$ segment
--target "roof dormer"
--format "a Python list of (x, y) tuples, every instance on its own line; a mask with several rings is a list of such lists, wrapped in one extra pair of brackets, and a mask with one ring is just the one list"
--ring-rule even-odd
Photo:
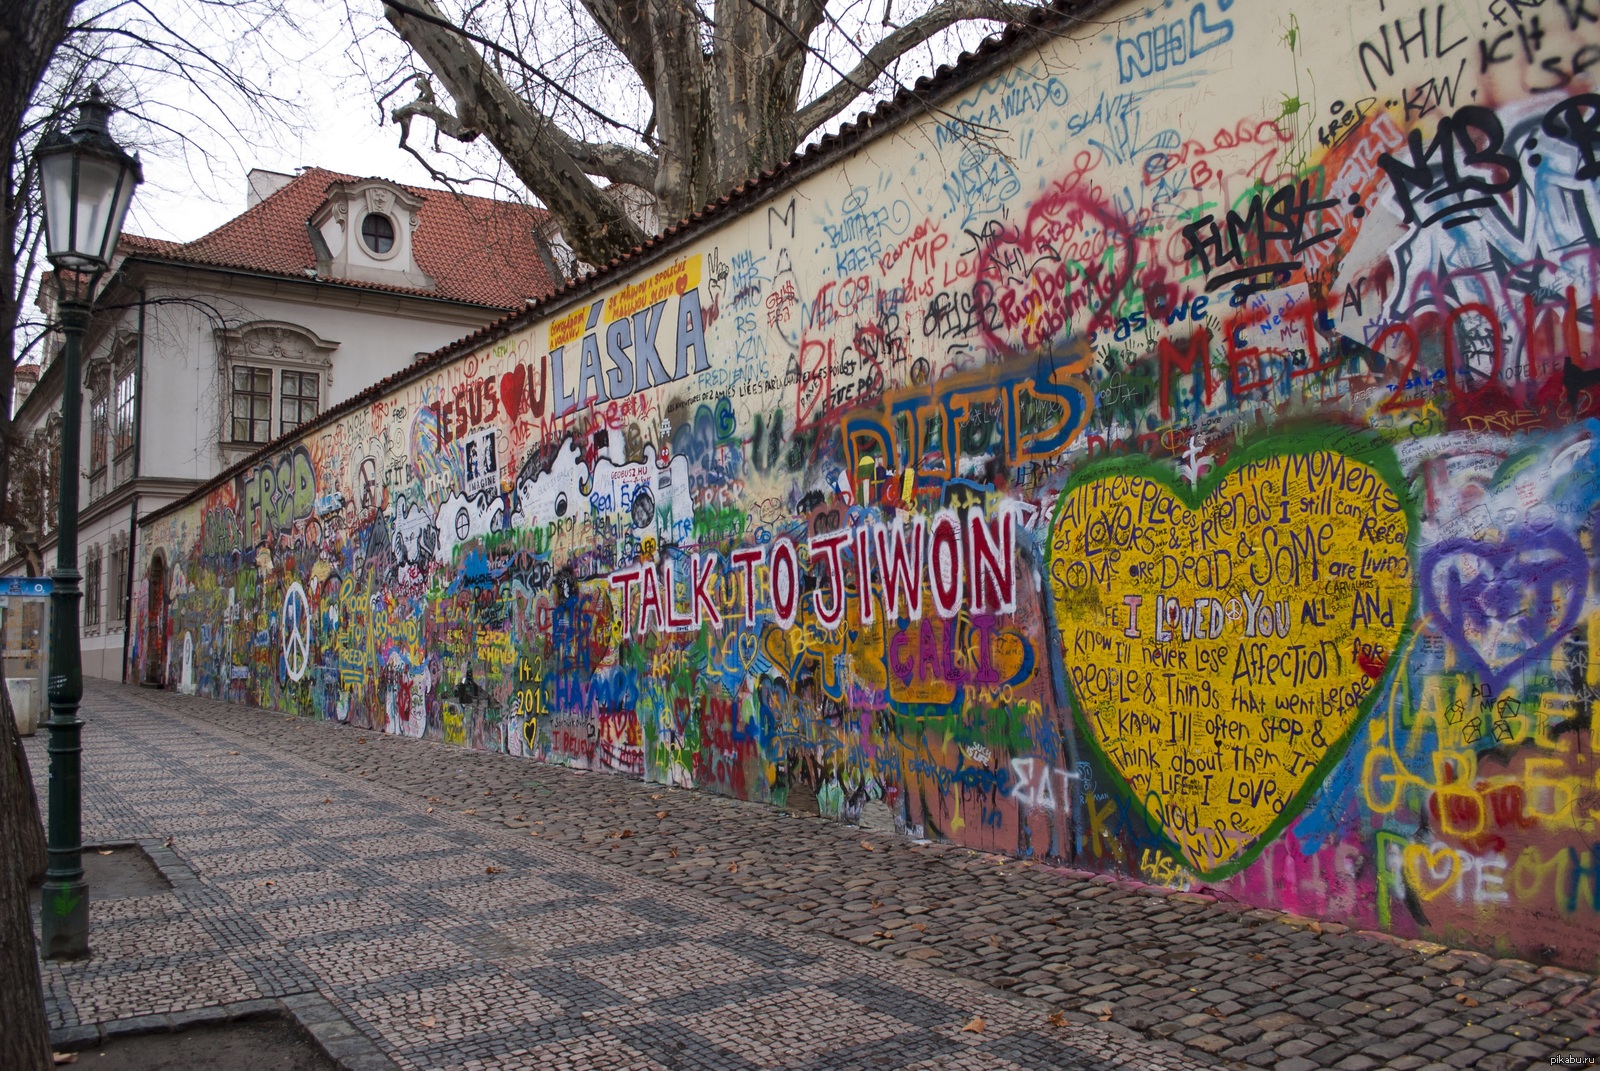
[(435, 281), (420, 269), (414, 257), (414, 235), (424, 201), (400, 186), (380, 179), (331, 182), (327, 189), (327, 198), (307, 222), (317, 260), (317, 275), (322, 278), (343, 279), (421, 289), (435, 289)]

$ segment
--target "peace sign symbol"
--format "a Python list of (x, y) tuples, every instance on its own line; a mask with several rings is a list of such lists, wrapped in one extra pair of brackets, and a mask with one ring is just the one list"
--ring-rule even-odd
[(311, 615), (308, 599), (300, 582), (293, 582), (285, 595), (281, 620), (281, 650), (286, 671), (291, 681), (300, 682), (308, 669), (311, 626)]

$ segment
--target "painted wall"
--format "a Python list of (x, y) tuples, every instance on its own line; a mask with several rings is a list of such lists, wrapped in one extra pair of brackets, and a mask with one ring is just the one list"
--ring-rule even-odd
[(1060, 40), (708, 233), (694, 245), (365, 407), (156, 524), (150, 535), (171, 563), (170, 680), (212, 696), (899, 827), (909, 834), (1228, 894), (1261, 905), (1593, 969), (1600, 965), (1600, 765), (1590, 721), (1600, 675), (1588, 638), (1600, 624), (1594, 525), (1600, 444), (1597, 297), (1600, 11), (1590, 0), (1468, 0), (1432, 5), (1196, 0), (1116, 8), (1085, 40)]

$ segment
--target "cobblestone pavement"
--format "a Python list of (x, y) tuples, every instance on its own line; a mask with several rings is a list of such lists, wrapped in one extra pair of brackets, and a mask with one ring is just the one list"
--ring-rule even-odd
[[(647, 787), (508, 760), (499, 769), (463, 752), (415, 743), (391, 750), (378, 737), (157, 693), (91, 684), (84, 703), (85, 839), (89, 844), (144, 839), (174, 881), (170, 891), (91, 904), (91, 959), (44, 966), (52, 1025), (60, 1030), (182, 1023), (206, 1008), (332, 1002), (320, 1039), (348, 1067), (626, 1069), (948, 1069), (952, 1071), (1215, 1067), (1217, 1061), (1169, 1041), (1141, 1037), (1124, 1027), (813, 932), (773, 913), (761, 889), (781, 884), (781, 870), (763, 859), (793, 852), (796, 878), (824, 862), (841, 832), (819, 822), (777, 823), (782, 837), (761, 852), (724, 851), (726, 806), (679, 792), (655, 801)], [(824, 919), (831, 904), (850, 905), (850, 931), (948, 927), (949, 910), (930, 894), (891, 913), (877, 905), (906, 892), (887, 875), (908, 860), (918, 871), (941, 872), (945, 857), (887, 845), (866, 860), (892, 864), (880, 874), (840, 857), (827, 902), (800, 897), (782, 909)], [(544, 801), (533, 815), (552, 836), (529, 837), (525, 819), (485, 820), (518, 793)], [(634, 855), (605, 849), (653, 841), (661, 861), (697, 859), (686, 872), (657, 865), (648, 877)], [(647, 805), (661, 813), (653, 828), (611, 838), (607, 820)], [(319, 762), (370, 744), (371, 766), (351, 771)], [(463, 806), (493, 782), (506, 796), (492, 806)], [(39, 781), (46, 771), (43, 733), (29, 743)], [(750, 889), (731, 880), (754, 870), (768, 876)]]
[(142, 693), (161, 708), (259, 741), (277, 755), (299, 757), (478, 823), (507, 827), (535, 843), (598, 859), (738, 905), (785, 925), (862, 944), (1047, 1002), (1077, 1019), (1104, 1018), (1144, 1037), (1170, 1039), (1225, 1065), (1307, 1071), (1316, 1068), (1514, 1068), (1549, 1065), (1551, 1055), (1600, 1056), (1600, 982), (1587, 975), (1347, 930), (1334, 925), (992, 856), (783, 814), (772, 808), (649, 784), (166, 693)]

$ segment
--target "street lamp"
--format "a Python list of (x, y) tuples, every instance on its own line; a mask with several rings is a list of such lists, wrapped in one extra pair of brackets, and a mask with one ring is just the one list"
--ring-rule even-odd
[(89, 320), (94, 287), (113, 256), (134, 189), (143, 176), (137, 155), (128, 155), (109, 134), (106, 123), (113, 109), (95, 84), (78, 106), (78, 119), (68, 135), (55, 130), (42, 138), (35, 152), (44, 201), (47, 254), (60, 285), (59, 318), (63, 339), (63, 387), (56, 559), (53, 580), (48, 692), (51, 716), (46, 725), (49, 732), (48, 866), (41, 898), (41, 924), (45, 957), (52, 959), (79, 958), (88, 955), (88, 892), (81, 860), (81, 727), (78, 712), (83, 689), (79, 633), (80, 574), (77, 567), (77, 539), (82, 340)]

